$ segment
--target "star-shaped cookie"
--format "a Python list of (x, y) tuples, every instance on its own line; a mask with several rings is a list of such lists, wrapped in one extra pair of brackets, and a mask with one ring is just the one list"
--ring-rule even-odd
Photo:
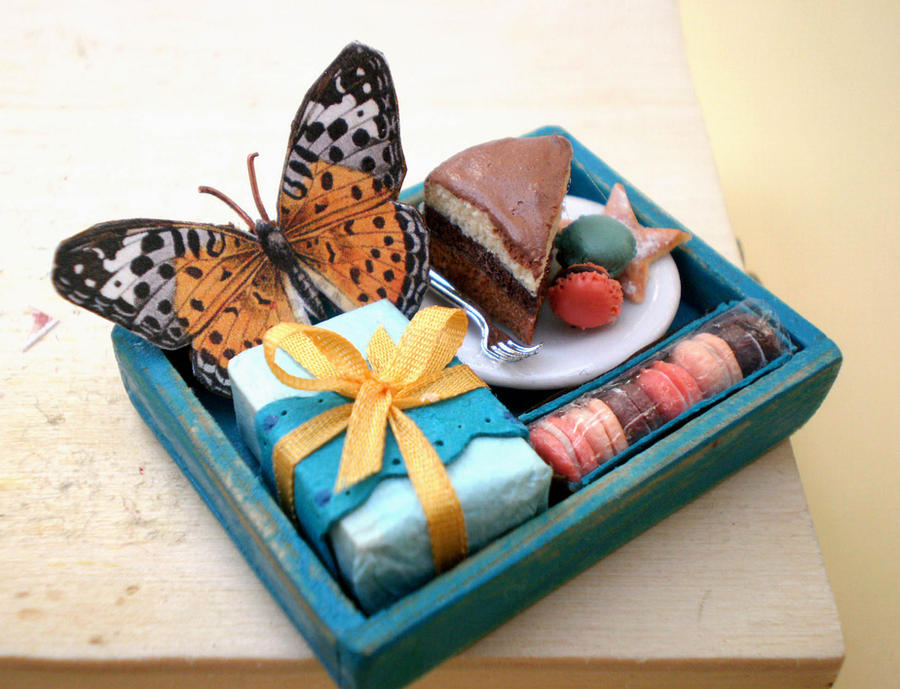
[(637, 220), (623, 185), (617, 182), (613, 187), (605, 207), (604, 213), (625, 224), (633, 233), (636, 241), (636, 253), (631, 262), (617, 278), (621, 283), (624, 297), (633, 302), (639, 303), (643, 301), (648, 277), (650, 264), (691, 238), (691, 234), (675, 229), (648, 227), (642, 226)]

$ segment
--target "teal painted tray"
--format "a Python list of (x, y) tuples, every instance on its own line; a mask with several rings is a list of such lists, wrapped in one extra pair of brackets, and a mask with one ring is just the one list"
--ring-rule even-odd
[[(682, 280), (682, 300), (670, 334), (726, 302), (752, 297), (764, 303), (780, 320), (796, 348), (794, 355), (703, 411), (689, 416), (628, 460), (397, 603), (369, 617), (360, 612), (292, 526), (251, 468), (254, 463), (239, 437), (230, 402), (192, 387), (186, 355), (165, 353), (119, 327), (113, 330), (114, 347), (124, 385), (135, 407), (225, 527), (245, 557), (341, 688), (390, 689), (409, 683), (769, 449), (804, 423), (820, 405), (838, 372), (842, 356), (835, 344), (788, 306), (695, 238), (673, 252)], [(642, 223), (675, 228), (681, 226), (559, 127), (545, 127), (531, 135), (558, 133), (570, 139), (575, 149), (570, 193), (603, 202), (615, 182), (622, 182)], [(564, 402), (572, 393), (521, 416), (525, 421)], [(421, 185), (403, 195), (409, 201), (421, 193)], [(595, 381), (595, 385), (616, 374), (614, 370)]]

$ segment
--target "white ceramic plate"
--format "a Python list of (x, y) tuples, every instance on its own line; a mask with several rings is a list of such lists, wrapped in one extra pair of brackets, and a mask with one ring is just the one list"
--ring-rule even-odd
[[(619, 317), (613, 324), (590, 330), (582, 330), (571, 327), (556, 317), (545, 302), (540, 313), (533, 342), (544, 343), (541, 352), (527, 359), (512, 363), (498, 363), (483, 355), (480, 348), (480, 335), (476, 326), (470, 323), (466, 338), (458, 353), (459, 359), (469, 365), (487, 384), (522, 389), (548, 389), (573, 386), (583, 383), (613, 368), (664, 334), (674, 318), (680, 299), (681, 284), (678, 271), (672, 256), (666, 256), (651, 264), (645, 298), (639, 305), (625, 300)], [(603, 205), (578, 197), (566, 196), (563, 216), (571, 219), (602, 212)], [(425, 305), (446, 304), (430, 291), (425, 298)]]

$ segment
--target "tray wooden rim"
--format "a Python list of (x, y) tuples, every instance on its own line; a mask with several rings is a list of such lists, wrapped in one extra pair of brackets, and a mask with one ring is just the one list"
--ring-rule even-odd
[[(133, 403), (225, 527), (230, 536), (340, 686), (397, 688), (472, 642), (773, 445), (812, 414), (835, 378), (842, 357), (834, 342), (697, 238), (677, 250), (679, 266), (704, 274), (705, 292), (730, 292), (765, 302), (776, 313), (800, 350), (782, 366), (698, 416), (606, 476), (491, 544), (451, 571), (386, 609), (368, 618), (358, 611), (284, 516), (216, 422), (160, 350), (117, 326), (113, 332), (114, 348), (125, 386)], [(615, 182), (623, 182), (642, 223), (678, 227), (682, 226), (559, 127), (543, 127), (530, 135), (561, 134), (574, 144), (573, 181), (599, 202)], [(805, 395), (801, 418), (792, 419), (785, 434), (724, 461), (709, 449), (732, 444), (753, 415), (778, 407), (781, 401), (800, 394)], [(675, 497), (655, 506), (647, 500), (676, 479), (678, 472), (710, 465), (716, 470), (671, 491)], [(581, 556), (573, 543), (618, 524), (603, 546)], [(527, 573), (566, 565), (556, 576), (529, 577)], [(421, 193), (420, 184), (404, 194), (406, 201)], [(452, 624), (454, 635), (440, 633)]]

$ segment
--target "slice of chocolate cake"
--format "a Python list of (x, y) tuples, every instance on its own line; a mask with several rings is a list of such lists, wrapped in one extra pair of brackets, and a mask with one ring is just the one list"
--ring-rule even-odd
[(572, 147), (565, 137), (553, 135), (541, 137), (500, 139), (464, 150), (437, 167), (425, 180), (425, 218), (431, 234), (431, 264), (460, 290), (485, 310), (489, 316), (528, 343), (532, 340), (538, 314), (547, 290), (553, 243), (558, 232), (562, 205), (569, 181)]

